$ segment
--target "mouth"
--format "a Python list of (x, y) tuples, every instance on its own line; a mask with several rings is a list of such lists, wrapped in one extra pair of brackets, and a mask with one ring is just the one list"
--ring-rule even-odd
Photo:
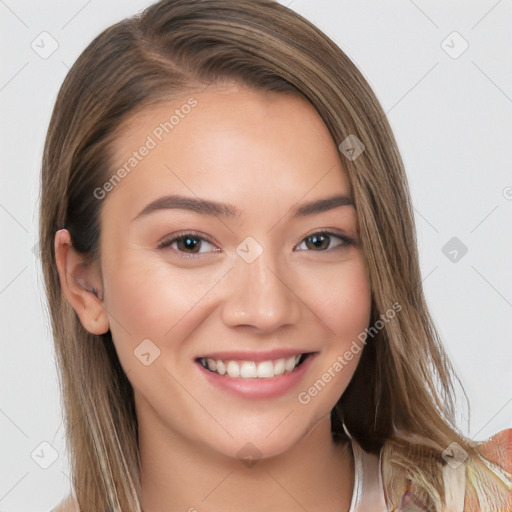
[(210, 357), (198, 357), (195, 361), (208, 371), (227, 378), (250, 379), (269, 379), (294, 372), (299, 367), (315, 353), (310, 352), (306, 353), (300, 353), (287, 357), (257, 361), (253, 360), (231, 359), (227, 357), (225, 359)]

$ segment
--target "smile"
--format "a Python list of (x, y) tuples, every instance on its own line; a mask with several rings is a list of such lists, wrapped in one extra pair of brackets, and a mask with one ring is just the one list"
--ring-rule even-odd
[(232, 378), (253, 379), (267, 379), (282, 375), (294, 371), (297, 367), (303, 363), (310, 354), (298, 354), (291, 357), (265, 361), (244, 361), (226, 360), (207, 358), (199, 358), (198, 361), (205, 369), (220, 375), (225, 375)]

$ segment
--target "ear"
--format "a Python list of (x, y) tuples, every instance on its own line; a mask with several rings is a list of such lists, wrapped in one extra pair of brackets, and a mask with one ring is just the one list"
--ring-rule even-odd
[(65, 229), (61, 229), (55, 234), (54, 245), (56, 262), (62, 291), (66, 298), (77, 314), (82, 324), (87, 331), (97, 335), (106, 333), (109, 329), (109, 319), (102, 299), (103, 294), (100, 269), (98, 262), (87, 262), (84, 257), (73, 248), (69, 232)]

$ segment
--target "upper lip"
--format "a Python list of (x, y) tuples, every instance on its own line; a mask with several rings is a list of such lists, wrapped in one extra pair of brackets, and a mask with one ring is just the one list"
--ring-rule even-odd
[(238, 351), (214, 352), (197, 357), (196, 359), (201, 359), (201, 358), (227, 361), (231, 360), (248, 361), (268, 361), (280, 359), (286, 359), (298, 355), (315, 352), (310, 350), (284, 349), (275, 349), (268, 351)]

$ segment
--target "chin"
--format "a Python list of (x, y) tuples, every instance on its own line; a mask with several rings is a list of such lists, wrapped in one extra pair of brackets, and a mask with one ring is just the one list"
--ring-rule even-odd
[[(302, 441), (312, 434), (323, 420), (327, 420), (323, 428), (330, 432), (330, 409), (325, 412), (319, 412), (315, 415), (308, 418), (300, 408), (291, 409), (285, 414), (281, 414), (279, 418), (263, 416), (255, 417), (253, 421), (246, 421), (228, 429), (233, 438), (226, 434), (213, 445), (209, 443), (212, 449), (229, 458), (237, 459), (242, 463), (250, 467), (252, 461), (269, 459), (299, 448)], [(296, 420), (300, 418), (300, 424)]]

